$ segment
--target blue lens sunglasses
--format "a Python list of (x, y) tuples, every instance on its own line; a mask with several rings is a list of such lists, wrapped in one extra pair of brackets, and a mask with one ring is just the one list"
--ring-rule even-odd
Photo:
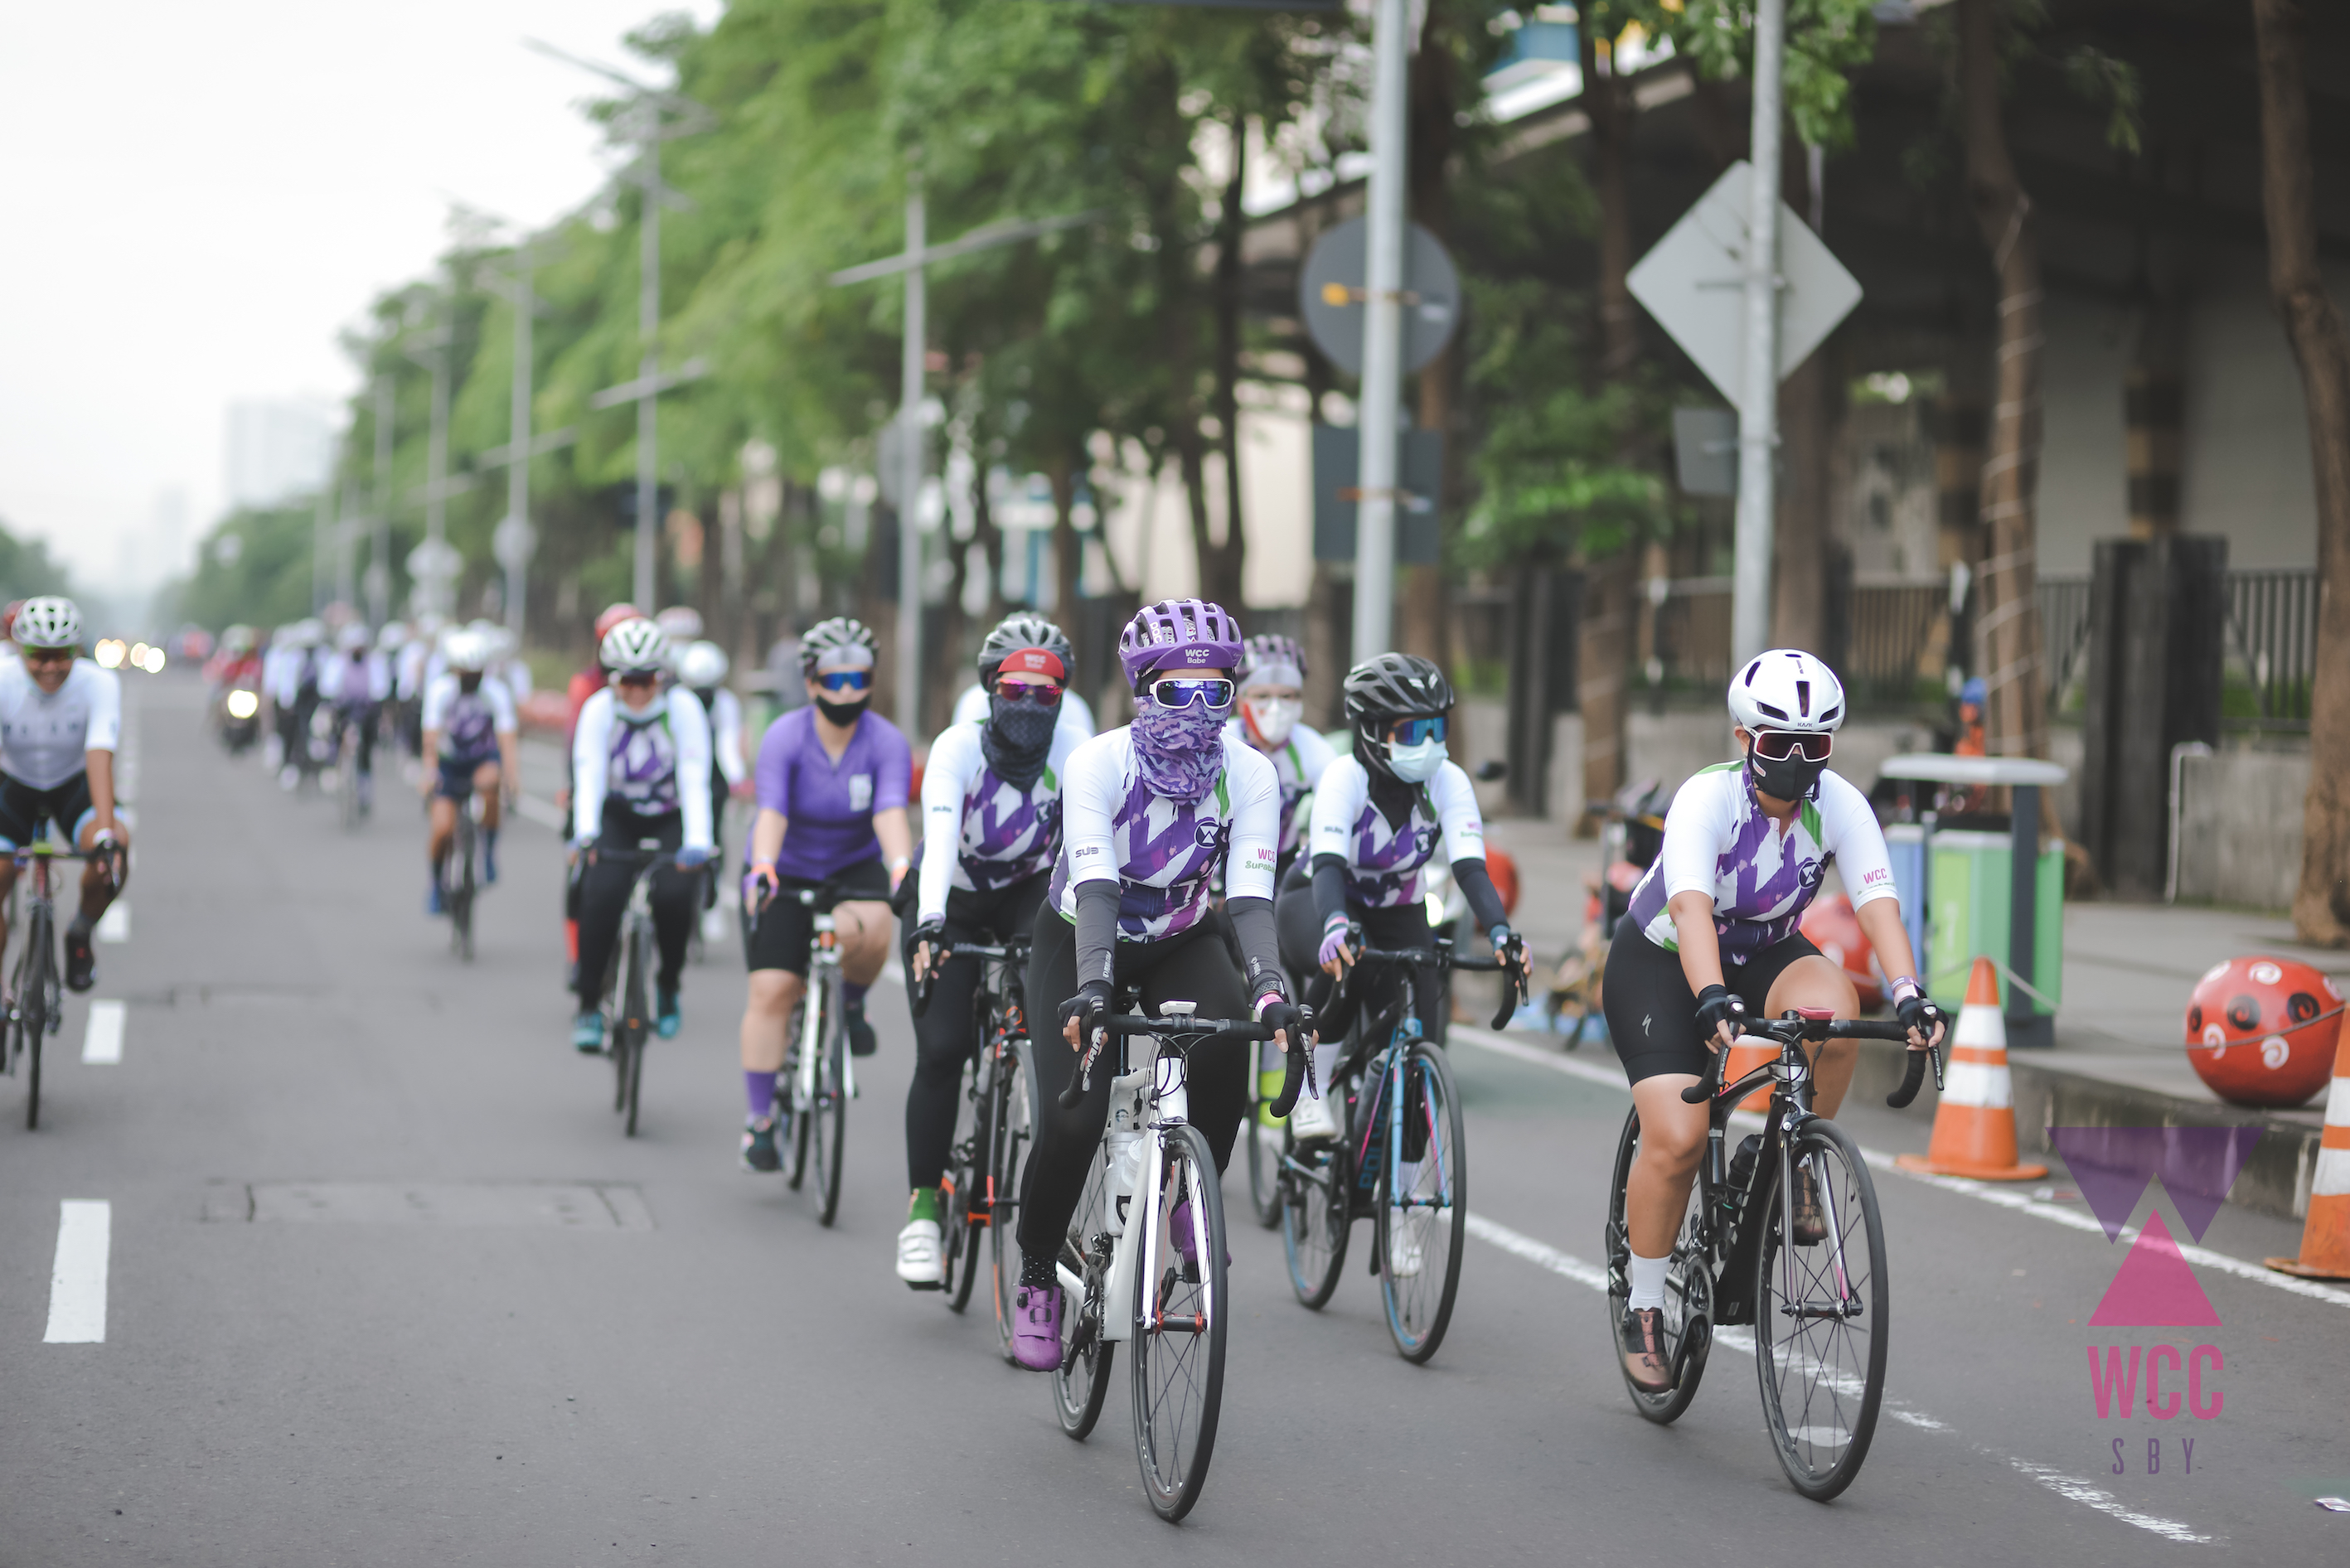
[(838, 670), (817, 675), (814, 678), (820, 688), (832, 692), (854, 691), (868, 690), (871, 684), (871, 673), (866, 670)]
[(1415, 745), (1432, 740), (1440, 743), (1447, 740), (1448, 723), (1446, 717), (1440, 715), (1409, 719), (1398, 722), (1389, 727), (1388, 737), (1392, 744)]
[(1209, 709), (1229, 708), (1235, 696), (1235, 683), (1227, 678), (1183, 678), (1169, 677), (1153, 681), (1148, 689), (1152, 701), (1159, 708), (1177, 710), (1191, 706), (1196, 700)]

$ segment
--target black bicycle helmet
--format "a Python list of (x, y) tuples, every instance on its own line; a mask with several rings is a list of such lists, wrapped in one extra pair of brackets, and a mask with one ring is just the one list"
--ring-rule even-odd
[(878, 644), (871, 631), (860, 622), (849, 617), (834, 617), (820, 623), (805, 633), (799, 641), (799, 661), (804, 676), (814, 675), (822, 658), (830, 650), (858, 646), (878, 657)]
[(1368, 765), (1385, 773), (1387, 763), (1386, 728), (1400, 719), (1443, 714), (1456, 702), (1455, 693), (1442, 671), (1431, 661), (1418, 656), (1389, 652), (1356, 665), (1348, 671), (1342, 687), (1345, 714), (1354, 733), (1356, 754)]
[(982, 686), (991, 688), (1003, 659), (1013, 652), (1030, 648), (1043, 649), (1061, 660), (1066, 670), (1074, 665), (1071, 642), (1062, 629), (1044, 617), (1031, 611), (1016, 611), (1005, 617), (984, 639), (976, 662)]

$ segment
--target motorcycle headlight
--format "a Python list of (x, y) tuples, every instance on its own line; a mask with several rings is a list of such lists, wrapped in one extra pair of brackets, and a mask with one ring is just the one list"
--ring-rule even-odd
[(230, 717), (241, 721), (251, 719), (256, 715), (260, 705), (257, 694), (250, 691), (239, 689), (231, 692), (225, 701), (225, 709)]
[(1428, 919), (1431, 928), (1442, 925), (1446, 918), (1446, 899), (1441, 892), (1432, 890), (1426, 895), (1425, 903)]

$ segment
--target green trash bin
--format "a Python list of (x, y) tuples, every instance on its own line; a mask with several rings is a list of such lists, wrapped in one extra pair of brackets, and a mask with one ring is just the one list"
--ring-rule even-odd
[[(1927, 961), (1929, 995), (1953, 1013), (1963, 1001), (1975, 956), (1989, 956), (2004, 967), (2009, 963), (2012, 840), (2008, 833), (1950, 829), (1930, 834), (1930, 911)], [(2036, 874), (2033, 931), (2033, 985), (2045, 1000), (2029, 1000), (2033, 1012), (2048, 1017), (2062, 996), (2064, 852), (2061, 841), (2051, 841), (2041, 854)], [(2017, 1012), (2002, 976), (2003, 1012)]]

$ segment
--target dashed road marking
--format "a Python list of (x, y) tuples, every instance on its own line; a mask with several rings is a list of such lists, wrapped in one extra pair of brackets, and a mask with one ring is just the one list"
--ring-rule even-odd
[(106, 1200), (66, 1200), (62, 1201), (45, 1344), (94, 1344), (105, 1342), (110, 1242), (110, 1204)]
[(92, 1001), (88, 1013), (81, 1060), (84, 1064), (120, 1064), (127, 1018), (127, 1002), (117, 1001)]
[(95, 937), (99, 943), (119, 944), (127, 942), (130, 936), (130, 909), (126, 899), (116, 898), (92, 929)]

